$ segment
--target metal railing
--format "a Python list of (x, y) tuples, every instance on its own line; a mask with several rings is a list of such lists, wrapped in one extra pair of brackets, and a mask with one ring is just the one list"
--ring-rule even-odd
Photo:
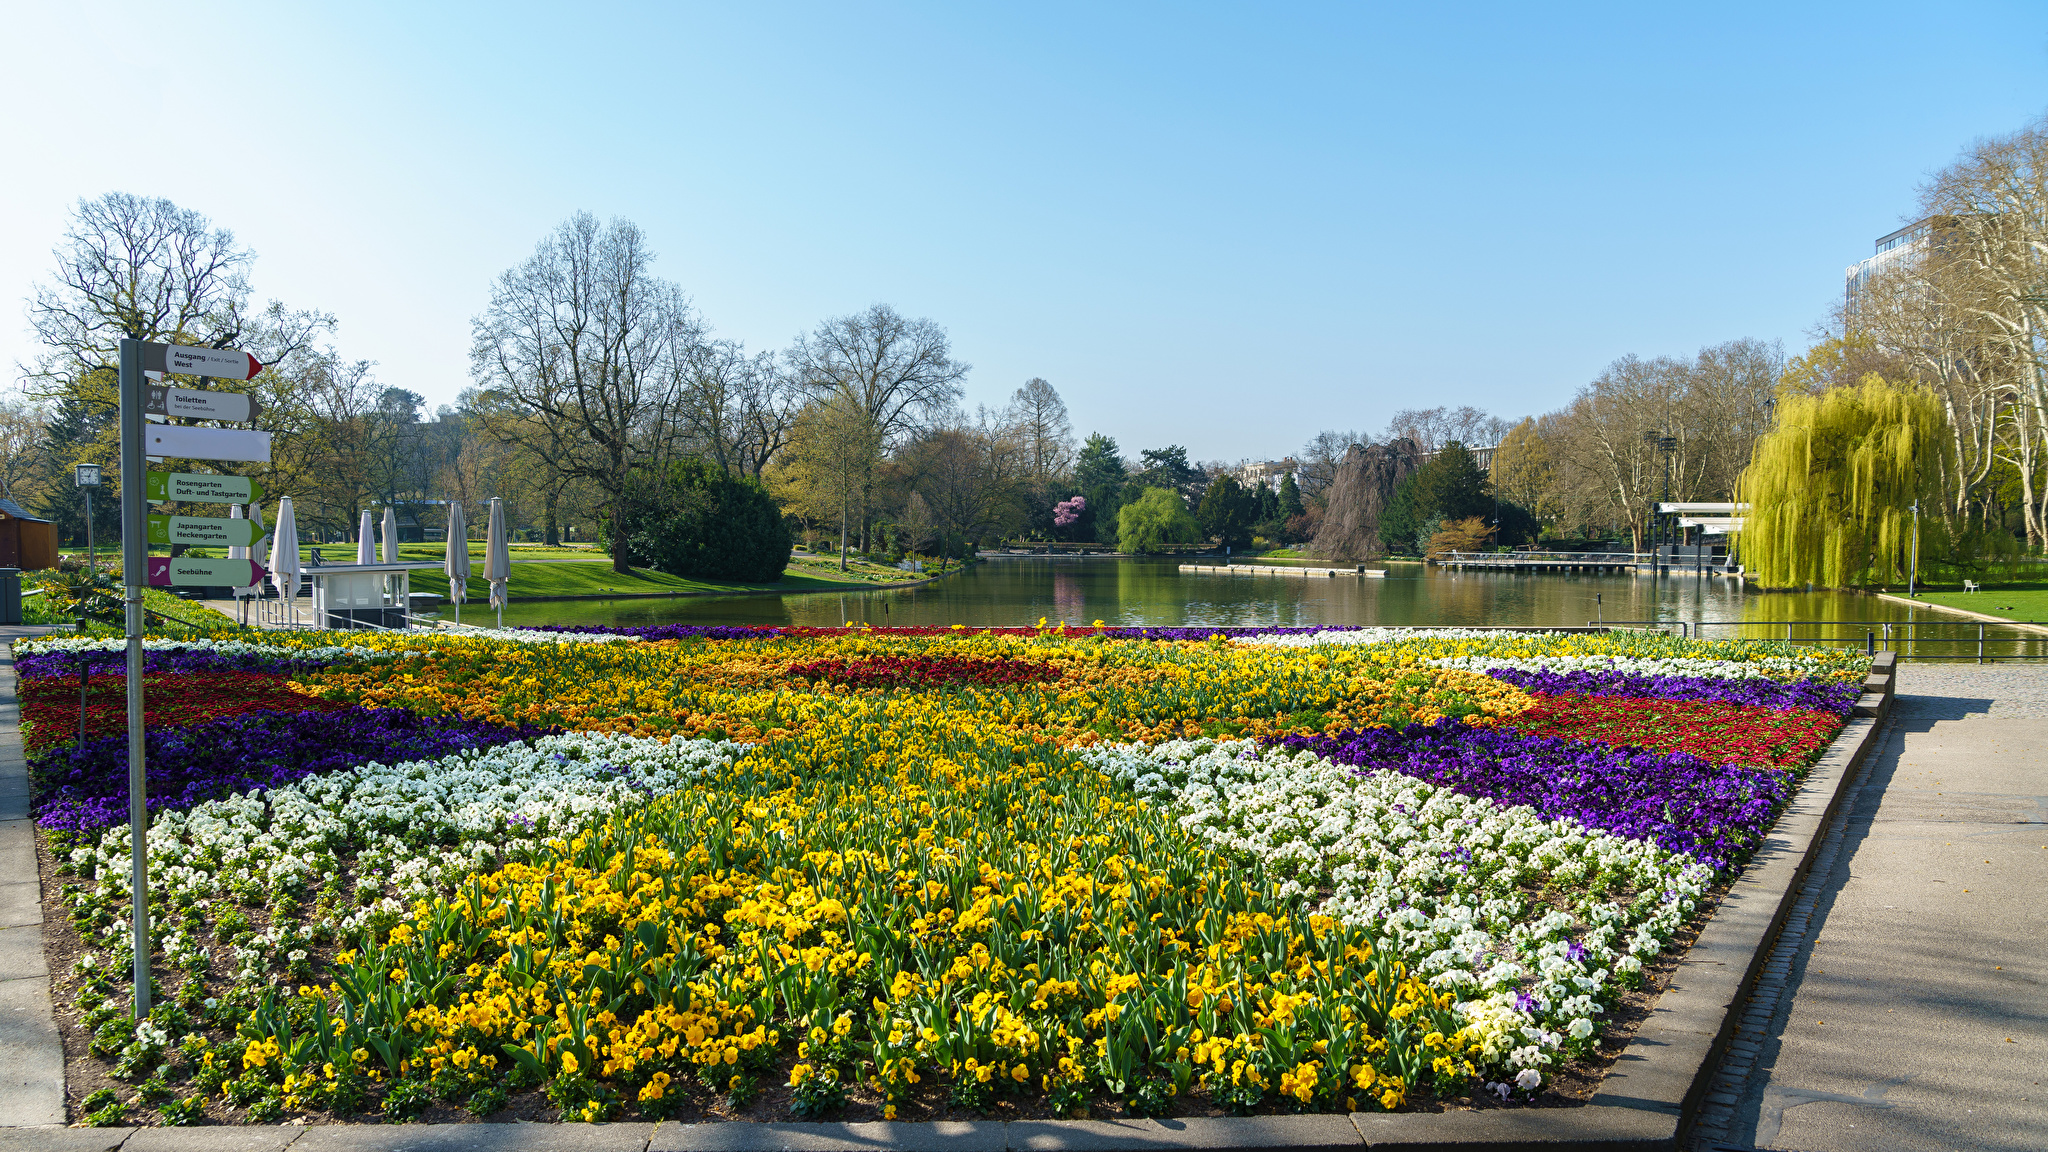
[(1472, 553), (1457, 551), (1440, 553), (1440, 557), (1466, 562), (1494, 562), (1498, 563), (1535, 562), (1601, 564), (1646, 564), (1654, 561), (1655, 553), (1617, 552), (1556, 552), (1534, 551), (1484, 552)]
[[(1708, 639), (1707, 629), (1751, 630), (1760, 634), (1712, 637), (1739, 643), (1786, 643), (1830, 647), (1860, 647), (1870, 653), (1895, 652), (1900, 659), (1991, 662), (2048, 659), (2048, 627), (2022, 622), (1825, 620), (1757, 621), (1593, 621), (1588, 625), (1609, 627), (1676, 629), (1682, 638)], [(1801, 630), (1836, 629), (1838, 634)]]

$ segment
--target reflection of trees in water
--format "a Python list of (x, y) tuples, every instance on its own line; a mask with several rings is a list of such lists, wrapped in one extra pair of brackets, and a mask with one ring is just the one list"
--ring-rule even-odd
[(1068, 571), (1056, 570), (1053, 575), (1053, 598), (1056, 620), (1067, 622), (1071, 625), (1084, 625), (1091, 622), (1086, 612), (1081, 583)]
[[(1866, 632), (1885, 620), (1904, 621), (1914, 610), (1870, 596), (1839, 592), (1744, 594), (1733, 581), (1687, 577), (1661, 579), (1550, 574), (1460, 573), (1392, 564), (1389, 579), (1181, 575), (1175, 561), (1118, 560), (995, 561), (920, 588), (885, 592), (513, 604), (506, 614), (507, 625), (687, 623), (830, 626), (850, 620), (876, 625), (1001, 626), (1032, 625), (1042, 616), (1079, 625), (1101, 619), (1121, 625), (1218, 625), (1581, 626), (1598, 617), (1609, 622), (1655, 620), (1743, 622), (1741, 627), (1708, 627), (1701, 633), (1709, 638), (1783, 639), (1783, 622), (1821, 619), (1872, 622), (1828, 626), (1828, 642), (1860, 645)], [(1968, 637), (1968, 657), (1975, 658), (1975, 624), (1920, 612), (1924, 636)], [(1801, 636), (1822, 630), (1800, 625)]]

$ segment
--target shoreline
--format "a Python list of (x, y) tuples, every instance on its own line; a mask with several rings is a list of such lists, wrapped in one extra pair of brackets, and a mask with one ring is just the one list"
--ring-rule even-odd
[(1885, 592), (1869, 593), (1879, 599), (1914, 607), (1952, 614), (1966, 619), (2009, 626), (2040, 635), (2048, 635), (2048, 627), (2036, 622), (2015, 620)]

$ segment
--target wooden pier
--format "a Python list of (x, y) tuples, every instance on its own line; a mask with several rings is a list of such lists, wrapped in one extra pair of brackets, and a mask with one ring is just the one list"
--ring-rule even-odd
[(1653, 552), (1564, 553), (1552, 552), (1445, 553), (1432, 559), (1435, 564), (1462, 570), (1537, 572), (1627, 573), (1641, 575), (1673, 575), (1688, 574), (1740, 576), (1739, 564), (1717, 563), (1693, 550), (1685, 550), (1683, 556), (1668, 548), (1665, 555)]
[(1183, 564), (1178, 566), (1178, 571), (1185, 573), (1284, 576), (1330, 578), (1345, 576), (1355, 576), (1371, 578), (1386, 578), (1387, 570), (1371, 570), (1361, 565), (1349, 568), (1280, 566), (1274, 565), (1205, 565)]
[(1437, 565), (1459, 569), (1515, 571), (1576, 572), (1602, 573), (1654, 571), (1654, 554), (1626, 552), (1586, 553), (1515, 552), (1497, 553), (1476, 553), (1448, 552), (1433, 559)]

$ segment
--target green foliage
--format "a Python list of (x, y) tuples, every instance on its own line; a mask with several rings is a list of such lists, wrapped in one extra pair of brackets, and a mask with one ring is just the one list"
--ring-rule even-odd
[(1953, 522), (1939, 515), (1941, 476), (1954, 457), (1941, 398), (1924, 386), (1894, 384), (1873, 373), (1857, 385), (1810, 394), (1782, 389), (1772, 429), (1757, 441), (1751, 462), (1738, 483), (1738, 495), (1753, 506), (1737, 541), (1743, 562), (1763, 587), (1836, 586), (1904, 581), (1911, 564), (1915, 502), (1920, 502), (1921, 563), (1948, 562), (1998, 550), (2002, 534), (1968, 521)]
[(1242, 548), (1251, 544), (1251, 527), (1257, 514), (1257, 497), (1245, 490), (1233, 476), (1224, 475), (1211, 482), (1201, 501), (1198, 516), (1202, 533), (1229, 547)]
[(1171, 489), (1187, 500), (1195, 499), (1204, 478), (1204, 473), (1189, 462), (1185, 447), (1181, 445), (1171, 445), (1160, 449), (1148, 449), (1141, 452), (1141, 466), (1138, 477), (1146, 486)]
[(60, 621), (69, 622), (81, 617), (101, 623), (120, 624), (126, 617), (120, 586), (113, 576), (103, 570), (93, 572), (81, 567), (73, 570), (46, 573), (36, 582), (46, 589), (42, 599), (47, 600), (49, 609)]
[(1458, 441), (1450, 441), (1414, 474), (1418, 514), (1439, 516), (1448, 521), (1457, 521), (1477, 516), (1490, 517), (1493, 507), (1493, 495), (1486, 474), (1479, 468), (1476, 458)]
[(622, 540), (613, 543), (615, 556), (622, 547), (629, 564), (650, 567), (670, 575), (697, 579), (760, 582), (779, 581), (787, 564), (792, 540), (779, 507), (760, 484), (748, 477), (730, 475), (713, 464), (697, 459), (672, 462), (666, 476), (639, 475), (624, 499)]
[(1419, 514), (1416, 475), (1412, 474), (1398, 481), (1391, 498), (1382, 512), (1377, 527), (1377, 533), (1383, 547), (1391, 554), (1416, 554), (1419, 550), (1416, 537), (1423, 527), (1424, 516)]
[(1120, 455), (1117, 443), (1113, 438), (1097, 433), (1089, 436), (1079, 454), (1074, 467), (1075, 484), (1093, 501), (1092, 493), (1099, 488), (1120, 489), (1126, 477), (1126, 467)]
[(81, 1103), (84, 1122), (90, 1127), (102, 1127), (119, 1125), (125, 1117), (126, 1106), (112, 1089), (102, 1088), (87, 1095)]
[(166, 1126), (194, 1126), (203, 1122), (205, 1115), (205, 1096), (194, 1095), (183, 1099), (167, 1101), (158, 1106), (158, 1111)]
[(1200, 527), (1177, 493), (1164, 489), (1147, 487), (1137, 499), (1124, 505), (1119, 512), (1118, 531), (1119, 547), (1126, 552), (1157, 552), (1163, 544), (1193, 543), (1199, 538)]
[(1539, 538), (1541, 530), (1540, 521), (1531, 511), (1519, 504), (1503, 499), (1498, 504), (1498, 529), (1493, 539), (1496, 544), (1516, 546), (1532, 542)]
[(416, 1080), (402, 1079), (392, 1082), (382, 1105), (382, 1112), (393, 1121), (402, 1122), (415, 1118), (433, 1102), (433, 1094), (429, 1085)]
[(1279, 515), (1285, 518), (1290, 518), (1304, 514), (1305, 509), (1294, 474), (1289, 472), (1283, 479), (1277, 495), (1279, 506)]

